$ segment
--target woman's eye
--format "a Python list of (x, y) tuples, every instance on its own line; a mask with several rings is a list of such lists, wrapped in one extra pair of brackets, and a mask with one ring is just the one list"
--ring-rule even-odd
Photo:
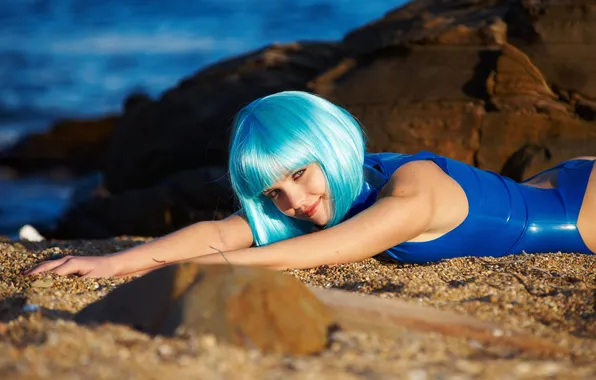
[(302, 169), (298, 171), (294, 174), (293, 178), (296, 179), (300, 177), (304, 174), (305, 170), (306, 169)]
[(268, 193), (267, 192), (267, 197), (272, 198), (272, 199), (276, 197), (277, 196), (279, 192), (277, 190), (273, 190)]

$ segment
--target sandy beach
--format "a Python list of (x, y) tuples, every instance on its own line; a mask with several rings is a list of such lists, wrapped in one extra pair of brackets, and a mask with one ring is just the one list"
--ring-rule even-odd
[(440, 309), (467, 314), (481, 320), (495, 323), (505, 329), (545, 339), (558, 345), (567, 353), (537, 353), (486, 344), (470, 339), (402, 328), (387, 334), (353, 331), (334, 332), (327, 350), (318, 355), (299, 357), (264, 354), (254, 350), (245, 350), (220, 343), (212, 336), (153, 337), (127, 327), (108, 324), (94, 327), (80, 326), (72, 321), (73, 314), (130, 279), (86, 279), (70, 276), (42, 275), (24, 278), (20, 272), (41, 260), (58, 255), (104, 254), (125, 249), (147, 239), (111, 239), (31, 243), (6, 241), (0, 244), (0, 368), (3, 379), (175, 378), (242, 379), (386, 379), (395, 378), (418, 379), (445, 378), (593, 378), (596, 374), (596, 289), (596, 256), (565, 254), (523, 255), (498, 258), (461, 258), (430, 265), (403, 265), (371, 259), (358, 263), (284, 272), (311, 286), (342, 289), (387, 298), (395, 298)]

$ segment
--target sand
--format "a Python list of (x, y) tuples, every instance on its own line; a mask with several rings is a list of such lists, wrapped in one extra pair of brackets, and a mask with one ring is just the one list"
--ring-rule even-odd
[(403, 328), (402, 332), (390, 335), (352, 331), (340, 331), (333, 334), (329, 348), (323, 353), (307, 357), (287, 357), (241, 349), (217, 342), (213, 336), (153, 337), (122, 326), (108, 324), (94, 327), (76, 325), (71, 319), (74, 313), (130, 279), (85, 279), (72, 276), (61, 277), (45, 274), (26, 278), (19, 273), (37, 262), (57, 255), (74, 254), (100, 255), (122, 250), (139, 243), (145, 239), (120, 238), (107, 240), (29, 243), (21, 242), (0, 242), (0, 375), (2, 379), (151, 379), (155, 378), (200, 379), (405, 379), (538, 378), (596, 378), (596, 257), (591, 255), (565, 254), (518, 255), (499, 258), (461, 258), (430, 265), (403, 265), (372, 259), (349, 265), (325, 266), (310, 270), (292, 270), (285, 273), (313, 286), (342, 289), (387, 298), (395, 298), (440, 309), (464, 313), (480, 319), (497, 323), (506, 329), (547, 339), (569, 350), (569, 354), (536, 354), (483, 344), (474, 340)]

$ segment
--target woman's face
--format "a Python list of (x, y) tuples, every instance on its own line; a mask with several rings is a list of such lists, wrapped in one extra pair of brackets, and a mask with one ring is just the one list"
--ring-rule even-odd
[(314, 162), (292, 172), (269, 188), (262, 193), (271, 199), (278, 209), (287, 216), (303, 220), (309, 221), (319, 226), (324, 226), (330, 221), (331, 213), (329, 194), (325, 177), (319, 165)]

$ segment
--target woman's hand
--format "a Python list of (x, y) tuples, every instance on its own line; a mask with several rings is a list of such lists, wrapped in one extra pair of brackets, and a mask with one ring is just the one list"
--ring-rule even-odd
[(118, 271), (114, 263), (113, 257), (107, 256), (100, 257), (86, 256), (66, 256), (59, 259), (46, 261), (24, 272), (25, 275), (34, 275), (46, 272), (52, 272), (60, 275), (77, 274), (83, 277), (111, 277), (118, 276)]

